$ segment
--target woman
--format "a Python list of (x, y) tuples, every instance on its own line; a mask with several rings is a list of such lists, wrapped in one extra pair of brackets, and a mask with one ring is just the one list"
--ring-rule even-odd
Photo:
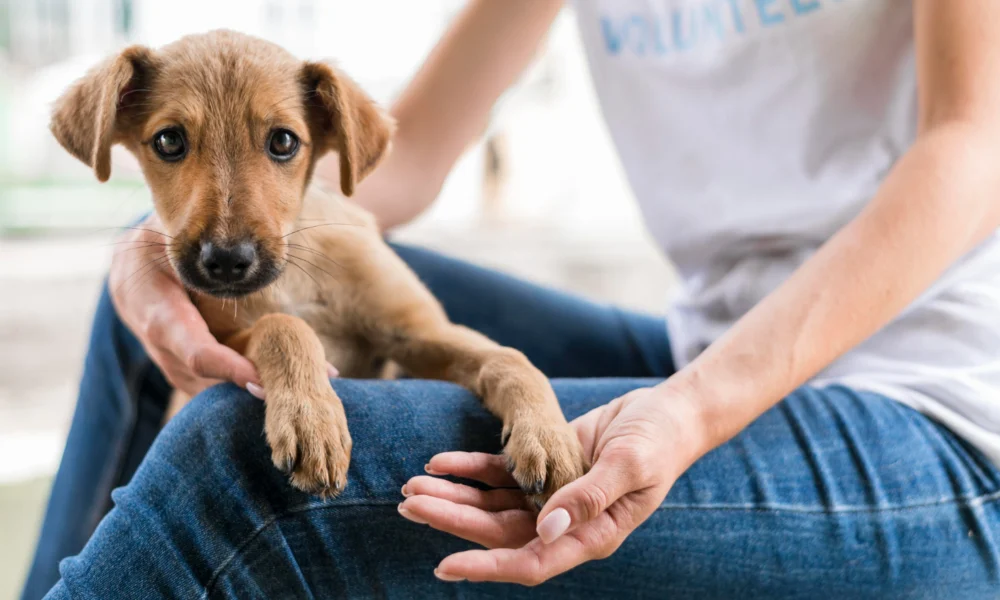
[[(215, 342), (175, 281), (162, 272), (128, 295), (105, 299), (99, 312), (80, 400), (26, 598), (56, 582), (55, 560), (85, 549), (64, 563), (52, 597), (245, 597), (503, 595), (710, 597), (994, 597), (1000, 583), (1000, 205), (1000, 5), (992, 0), (865, 0), (581, 0), (575, 5), (604, 115), (650, 228), (680, 270), (684, 293), (663, 322), (565, 296), (415, 249), (398, 251), (441, 299), (452, 318), (522, 350), (548, 375), (594, 462), (592, 472), (557, 493), (538, 515), (528, 511), (497, 459), (497, 427), (463, 391), (443, 383), (335, 381), (357, 441), (347, 491), (327, 503), (298, 494), (269, 465), (260, 432), (262, 406), (234, 386), (210, 387), (164, 430), (93, 536), (89, 530), (106, 508), (109, 487), (126, 483), (156, 431), (168, 385), (196, 393), (217, 382), (254, 383), (253, 366)], [(392, 155), (357, 195), (388, 230), (427, 208), (462, 149), (480, 132), (493, 102), (521, 71), (563, 4), (558, 0), (471, 1), (392, 109), (399, 125)], [(121, 251), (113, 263), (110, 290), (137, 266)], [(478, 585), (467, 582), (544, 583), (538, 590)], [(465, 486), (441, 474), (477, 480), (484, 486)]]

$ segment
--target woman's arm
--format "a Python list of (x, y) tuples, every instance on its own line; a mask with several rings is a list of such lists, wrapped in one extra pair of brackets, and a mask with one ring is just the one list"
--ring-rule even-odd
[[(676, 478), (705, 453), (728, 440), (814, 374), (893, 319), (952, 264), (1000, 226), (1000, 46), (1000, 4), (994, 0), (914, 0), (920, 100), (920, 129), (917, 141), (895, 167), (867, 208), (832, 238), (787, 281), (739, 321), (693, 363), (656, 388), (636, 390), (575, 420), (573, 425), (594, 463), (589, 473), (558, 491), (537, 516), (508, 506), (506, 512), (454, 511), (452, 505), (489, 506), (484, 492), (454, 489), (456, 484), (436, 481), (437, 492), (426, 490), (426, 477), (410, 480), (403, 514), (472, 541), (489, 539), (492, 549), (460, 552), (443, 560), (435, 573), (443, 580), (504, 581), (535, 585), (586, 561), (608, 556), (660, 505)], [(486, 455), (445, 453), (430, 460), (431, 471), (481, 479), (503, 474), (502, 462)], [(447, 502), (425, 502), (427, 495), (451, 500)]]
[(666, 389), (682, 391), (702, 414), (706, 450), (723, 443), (802, 383), (892, 320), (952, 264), (1000, 226), (1000, 3), (990, 0), (941, 1), (919, 0), (914, 3), (919, 89), (920, 119), (918, 140), (895, 166), (867, 208), (822, 247), (788, 281), (758, 305), (687, 368), (663, 385)]
[[(471, 0), (454, 22), (392, 108), (391, 113), (398, 123), (392, 151), (383, 164), (359, 186), (354, 200), (374, 213), (384, 230), (411, 220), (433, 202), (453, 165), (470, 143), (485, 130), (491, 108), (499, 97), (528, 65), (563, 4), (563, 0)], [(336, 177), (337, 165), (328, 161), (319, 164), (319, 173)]]

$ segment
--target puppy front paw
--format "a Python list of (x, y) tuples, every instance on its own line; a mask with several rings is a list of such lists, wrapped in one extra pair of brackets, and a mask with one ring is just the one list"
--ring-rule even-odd
[(503, 453), (507, 460), (508, 468), (520, 487), (539, 509), (560, 488), (585, 474), (589, 467), (583, 449), (575, 432), (563, 419), (546, 418), (542, 416), (532, 417), (528, 416), (519, 419), (503, 429), (506, 442)]
[(272, 459), (276, 467), (290, 477), (290, 483), (302, 491), (324, 497), (334, 497), (346, 487), (352, 442), (341, 402), (331, 388), (318, 393), (308, 394), (291, 392), (279, 393), (269, 391), (266, 408), (265, 425), (266, 437), (272, 451)]

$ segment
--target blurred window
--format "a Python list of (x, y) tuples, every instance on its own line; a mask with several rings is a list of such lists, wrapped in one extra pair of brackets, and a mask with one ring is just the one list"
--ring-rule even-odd
[(116, 32), (122, 39), (129, 39), (134, 27), (134, 4), (133, 0), (118, 0), (115, 7), (116, 19)]
[(28, 66), (39, 66), (56, 62), (69, 56), (71, 35), (69, 0), (17, 0), (5, 4), (7, 13), (2, 20), (8, 23), (9, 45), (10, 57), (13, 63)]

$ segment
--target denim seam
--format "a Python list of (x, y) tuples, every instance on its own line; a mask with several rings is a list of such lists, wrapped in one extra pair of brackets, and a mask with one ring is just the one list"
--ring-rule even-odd
[[(937, 506), (952, 505), (970, 507), (983, 505), (1000, 499), (1000, 490), (989, 494), (971, 497), (962, 497), (890, 507), (869, 507), (855, 506), (837, 507), (830, 509), (815, 509), (810, 507), (795, 505), (728, 505), (724, 504), (710, 505), (660, 505), (655, 512), (679, 510), (767, 512), (809, 514), (879, 513), (884, 512), (896, 512)], [(218, 567), (206, 585), (202, 598), (207, 599), (215, 584), (231, 563), (254, 541), (266, 530), (282, 519), (298, 514), (318, 510), (352, 507), (385, 507), (397, 505), (397, 502), (360, 500), (351, 502), (341, 502), (334, 504), (304, 505), (291, 508), (268, 519), (256, 530)]]
[(242, 543), (232, 553), (215, 571), (206, 584), (202, 599), (207, 599), (219, 578), (233, 561), (255, 540), (266, 530), (279, 521), (290, 516), (301, 513), (330, 508), (336, 508), (360, 506), (393, 506), (399, 502), (383, 502), (363, 500), (348, 502), (339, 502), (335, 504), (317, 504), (303, 505), (291, 508), (279, 514), (273, 515), (263, 523)]
[(832, 514), (896, 512), (938, 506), (952, 505), (964, 507), (977, 507), (1000, 499), (1000, 490), (983, 495), (968, 497), (944, 498), (937, 500), (894, 506), (873, 507), (863, 506), (838, 506), (827, 508), (818, 508), (801, 505), (789, 505), (773, 504), (769, 505), (739, 504), (690, 505), (674, 504), (661, 504), (656, 510), (738, 511), (759, 512), (781, 512), (805, 514)]
[(146, 359), (139, 365), (135, 367), (134, 372), (127, 376), (126, 389), (130, 408), (127, 430), (123, 436), (116, 455), (115, 475), (113, 487), (119, 487), (128, 484), (123, 480), (126, 466), (126, 457), (130, 449), (134, 446), (138, 432), (139, 410), (139, 404), (138, 400), (142, 385), (148, 376), (153, 365), (151, 359)]
[[(136, 434), (138, 418), (138, 406), (136, 401), (143, 378), (152, 362), (148, 358), (123, 376), (127, 402), (124, 427), (119, 441), (113, 451), (113, 457), (105, 467), (98, 489), (103, 490), (100, 495), (107, 500), (102, 503), (95, 503), (95, 512), (92, 516), (92, 532), (104, 517), (113, 507), (111, 493), (114, 489), (123, 485), (122, 478), (124, 473), (127, 453), (134, 443)], [(114, 340), (116, 354), (120, 356), (122, 352), (120, 339)]]

